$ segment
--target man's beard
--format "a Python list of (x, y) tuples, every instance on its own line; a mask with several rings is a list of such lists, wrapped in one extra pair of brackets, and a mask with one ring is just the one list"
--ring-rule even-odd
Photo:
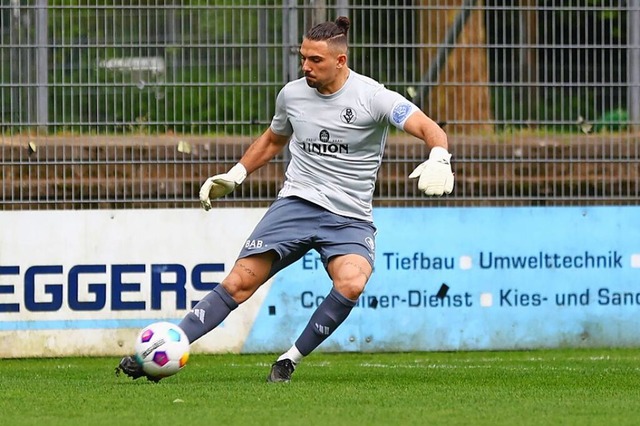
[(306, 82), (310, 88), (318, 88), (320, 85), (317, 79), (310, 79), (309, 77), (305, 77)]

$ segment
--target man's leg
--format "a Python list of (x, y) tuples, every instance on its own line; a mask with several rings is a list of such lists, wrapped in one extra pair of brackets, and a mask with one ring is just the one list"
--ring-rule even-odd
[(276, 256), (274, 252), (267, 252), (237, 260), (231, 272), (223, 282), (203, 298), (183, 319), (179, 325), (192, 343), (215, 328), (240, 304), (246, 300), (267, 280), (274, 260)]
[(295, 343), (288, 351), (281, 355), (273, 366), (267, 380), (271, 382), (285, 382), (289, 381), (297, 363), (305, 356), (309, 354), (331, 335), (348, 316), (355, 305), (366, 284), (372, 270), (370, 263), (360, 255), (351, 254), (333, 257), (328, 266), (328, 271), (333, 280), (334, 286), (326, 298), (313, 313), (309, 322)]
[[(226, 278), (208, 294), (184, 317), (179, 326), (185, 333), (191, 343), (215, 328), (240, 304), (246, 300), (268, 279), (273, 262), (277, 256), (274, 252), (269, 252), (258, 254), (237, 260), (232, 270)], [(122, 359), (116, 369), (116, 375), (121, 371), (133, 379), (147, 376), (133, 356), (127, 356)]]

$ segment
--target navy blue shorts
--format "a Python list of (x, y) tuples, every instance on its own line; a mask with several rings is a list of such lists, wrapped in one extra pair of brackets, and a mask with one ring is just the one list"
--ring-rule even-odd
[(274, 262), (270, 277), (301, 258), (312, 249), (318, 252), (326, 270), (328, 262), (333, 256), (349, 254), (358, 254), (366, 258), (373, 268), (375, 257), (375, 237), (377, 230), (372, 222), (341, 216), (297, 197), (285, 197), (277, 200), (271, 205), (246, 242), (237, 258), (243, 258), (251, 255), (263, 253), (273, 250), (279, 255), (279, 259)]

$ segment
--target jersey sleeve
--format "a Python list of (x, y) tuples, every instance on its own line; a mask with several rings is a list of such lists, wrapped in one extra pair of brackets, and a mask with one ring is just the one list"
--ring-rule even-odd
[(385, 120), (390, 124), (399, 129), (404, 130), (404, 125), (409, 116), (415, 112), (420, 110), (416, 105), (398, 93), (384, 88), (374, 94), (372, 101), (372, 110), (381, 122)]
[(276, 99), (275, 109), (275, 113), (272, 119), (270, 127), (273, 132), (279, 135), (290, 136), (293, 134), (293, 129), (289, 120), (286, 109), (285, 100), (285, 88), (280, 90)]

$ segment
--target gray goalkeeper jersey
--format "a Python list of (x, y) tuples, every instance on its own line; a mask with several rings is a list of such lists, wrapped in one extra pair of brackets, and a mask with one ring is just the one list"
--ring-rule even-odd
[(339, 91), (330, 95), (322, 95), (314, 88), (309, 87), (304, 78), (287, 83), (278, 94), (275, 113), (270, 126), (275, 134), (291, 136), (289, 144), (291, 160), (286, 171), (286, 179), (278, 197), (298, 196), (339, 215), (372, 221), (372, 201), (377, 173), (380, 166), (390, 125), (402, 129), (408, 117), (419, 108), (401, 95), (388, 89), (372, 79), (350, 70), (349, 78)]

